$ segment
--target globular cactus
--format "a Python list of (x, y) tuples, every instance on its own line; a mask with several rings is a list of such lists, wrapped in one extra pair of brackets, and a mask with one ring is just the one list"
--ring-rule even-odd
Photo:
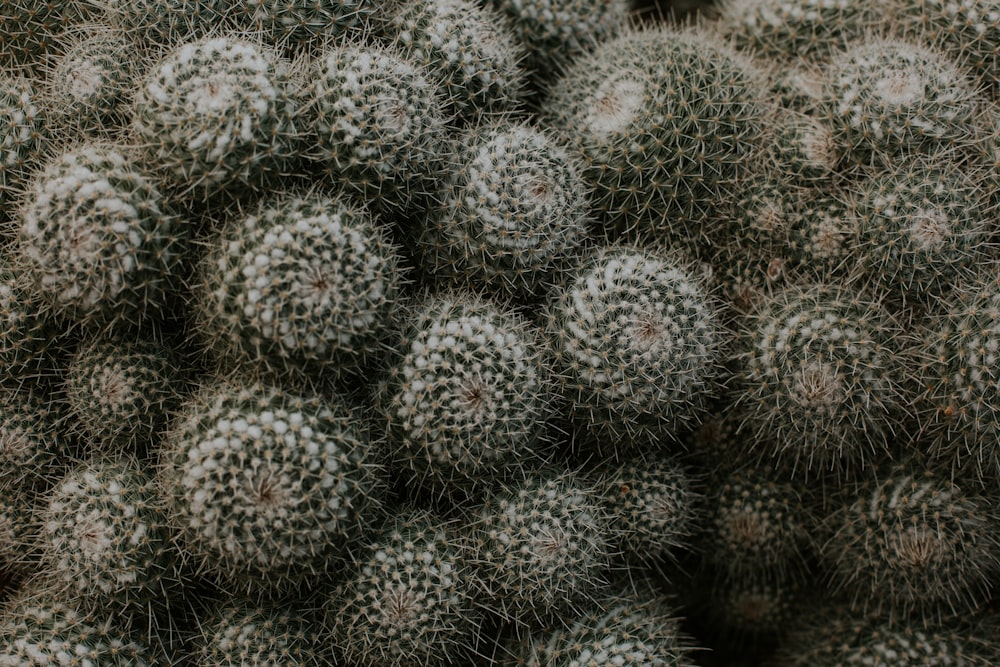
[(180, 557), (164, 506), (151, 481), (135, 460), (125, 457), (120, 460), (98, 459), (76, 466), (50, 491), (40, 512), (42, 561), (46, 574), (67, 599), (78, 600), (81, 607), (106, 615), (149, 613), (164, 609), (172, 596), (179, 592), (182, 580)]
[(267, 604), (237, 597), (218, 604), (198, 622), (198, 628), (189, 641), (189, 656), (191, 667), (243, 667), (247, 665), (301, 667), (318, 667), (332, 663), (331, 651), (321, 634), (319, 625), (310, 613), (303, 614), (301, 610), (286, 604)]
[(588, 214), (589, 204), (578, 161), (560, 141), (526, 122), (507, 119), (479, 124), (457, 138), (457, 152), (452, 158), (451, 170), (439, 189), (440, 204), (423, 224), (418, 242), (425, 271), (451, 282), (489, 289), (504, 296), (523, 297), (536, 294), (569, 268), (572, 256), (585, 243), (591, 224)]
[(14, 69), (30, 70), (41, 66), (48, 55), (55, 51), (58, 38), (66, 29), (85, 20), (90, 11), (87, 0), (4, 0), (0, 5), (0, 34), (4, 35), (0, 43), (0, 69), (7, 71)]
[(436, 183), (445, 164), (446, 148), (450, 135), (444, 96), (432, 73), (406, 57), (399, 48), (353, 41), (330, 46), (314, 59), (308, 84), (302, 94), (306, 126), (314, 140), (307, 153), (331, 180), (363, 197), (377, 209), (403, 213), (427, 204), (437, 193)]
[(370, 445), (366, 434), (343, 402), (311, 396), (301, 396), (253, 382), (240, 386), (224, 381), (214, 381), (185, 403), (172, 428), (165, 434), (158, 477), (172, 522), (192, 563), (231, 591), (240, 589), (264, 596), (283, 592), (307, 578), (340, 566), (348, 548), (380, 517), (386, 485), (379, 456)]
[(818, 191), (800, 202), (789, 232), (787, 257), (794, 267), (803, 274), (803, 279), (815, 282), (830, 282), (857, 275), (863, 260), (858, 250), (862, 245), (861, 236), (862, 223), (851, 198), (839, 191), (834, 195)]
[(928, 467), (919, 461), (907, 460), (845, 488), (844, 495), (828, 519), (830, 536), (819, 552), (828, 570), (831, 587), (853, 597), (854, 605), (881, 614), (909, 615), (926, 621), (973, 609), (984, 604), (1000, 566), (1000, 518), (990, 497), (952, 481), (947, 469)]
[(801, 473), (824, 470), (849, 471), (863, 465), (867, 459), (887, 451), (894, 430), (902, 416), (905, 398), (901, 388), (904, 367), (894, 364), (901, 328), (879, 303), (859, 289), (851, 293), (846, 286), (815, 284), (788, 286), (760, 305), (742, 324), (736, 373), (738, 391), (737, 404), (745, 419), (745, 426), (771, 455), (787, 461)]
[(777, 172), (794, 182), (800, 184), (808, 184), (823, 187), (836, 175), (842, 158), (832, 127), (822, 118), (815, 115), (789, 109), (784, 109), (776, 114), (773, 121), (775, 165)]
[(467, 547), (452, 524), (430, 511), (406, 508), (399, 511), (386, 525), (380, 536), (355, 555), (355, 566), (325, 600), (327, 639), (345, 663), (367, 667), (402, 667), (406, 665), (449, 664), (469, 655), (482, 621), (482, 610), (478, 598), (477, 571), (469, 564)]
[(155, 183), (140, 171), (130, 151), (94, 143), (81, 145), (57, 157), (32, 178), (20, 208), (16, 263), (31, 290), (60, 318), (95, 328), (119, 323), (134, 324), (161, 314), (166, 308), (179, 272), (181, 249), (186, 233), (177, 217), (170, 213)]
[(149, 338), (117, 338), (95, 337), (83, 342), (68, 361), (63, 387), (66, 403), (76, 418), (76, 427), (92, 450), (108, 452), (126, 449), (142, 454), (147, 448), (152, 449), (178, 402), (183, 388), (184, 376), (172, 351), (167, 345)]
[(66, 409), (55, 394), (43, 388), (5, 386), (0, 389), (0, 467), (3, 471), (0, 481), (0, 495), (26, 493), (34, 495), (44, 493), (50, 485), (62, 477), (67, 462), (72, 459), (73, 449), (68, 434)]
[(336, 39), (356, 28), (364, 26), (375, 9), (381, 7), (380, 3), (363, 0), (250, 0), (242, 2), (229, 3), (228, 14), (232, 21), (241, 28), (262, 36), (270, 43), (294, 51), (302, 50), (306, 45), (321, 38)]
[(143, 147), (145, 164), (168, 180), (175, 189), (191, 197), (219, 195), (224, 192), (235, 196), (282, 171), (296, 153), (298, 107), (289, 78), (290, 64), (271, 49), (249, 39), (233, 34), (185, 42), (171, 50), (149, 69), (137, 89), (133, 106), (133, 129), (138, 143)]
[(693, 593), (692, 610), (702, 621), (709, 633), (725, 645), (744, 648), (764, 646), (777, 642), (794, 623), (802, 612), (801, 583), (787, 581), (782, 577), (760, 572), (739, 579), (721, 578), (709, 575), (696, 578), (692, 581), (699, 588)]
[(473, 560), (482, 574), (484, 602), (493, 612), (508, 620), (533, 625), (570, 612), (582, 611), (605, 583), (612, 552), (609, 542), (609, 516), (595, 487), (579, 474), (553, 468), (535, 471), (522, 480), (498, 487), (476, 511), (470, 526), (473, 544)]
[(200, 285), (194, 309), (200, 336), (227, 370), (235, 365), (301, 385), (322, 378), (326, 383), (356, 372), (380, 351), (381, 339), (398, 300), (403, 283), (401, 260), (385, 229), (365, 208), (344, 197), (312, 191), (303, 193), (282, 192), (264, 200), (253, 214), (231, 220), (212, 241), (198, 272)]
[(718, 201), (729, 200), (760, 159), (768, 125), (763, 78), (749, 61), (718, 40), (697, 31), (663, 27), (628, 31), (599, 45), (593, 53), (578, 58), (554, 84), (540, 115), (584, 161), (583, 173), (600, 218), (613, 231), (668, 238), (668, 242), (693, 244), (704, 235), (703, 223), (714, 218)]
[(941, 150), (972, 145), (982, 131), (977, 124), (980, 102), (973, 84), (958, 65), (935, 49), (894, 38), (868, 38), (851, 44), (832, 58), (826, 69), (822, 110), (847, 165), (876, 166), (892, 165), (901, 156), (914, 153), (932, 154)]
[(220, 25), (223, 21), (232, 4), (229, 0), (86, 0), (99, 10), (98, 18), (114, 28), (137, 38), (137, 43), (147, 47), (162, 47), (201, 37)]
[(62, 350), (65, 339), (43, 301), (34, 294), (10, 261), (0, 261), (0, 367), (9, 379), (38, 377), (52, 374), (53, 363)]
[(40, 109), (36, 86), (28, 79), (16, 78), (3, 71), (0, 75), (0, 144), (3, 148), (0, 158), (0, 222), (5, 222), (13, 216), (12, 204), (18, 197), (30, 172), (39, 165), (46, 142), (45, 114)]
[(490, 6), (466, 0), (405, 0), (394, 5), (384, 18), (383, 32), (412, 60), (429, 72), (442, 88), (448, 109), (461, 123), (474, 124), (482, 114), (494, 114), (517, 109), (526, 83), (526, 75), (521, 66), (524, 56), (524, 49), (513, 33), (505, 18)]
[(686, 267), (666, 254), (630, 246), (609, 246), (587, 255), (552, 293), (546, 313), (547, 330), (552, 337), (561, 392), (569, 402), (569, 413), (587, 433), (584, 442), (609, 455), (635, 448), (658, 447), (698, 423), (721, 372), (723, 334), (713, 300)]
[(475, 489), (480, 490), (527, 467), (546, 450), (546, 421), (554, 411), (550, 361), (540, 334), (516, 314), (479, 297), (458, 292), (425, 297), (413, 306), (405, 322), (397, 350), (379, 387), (378, 417), (385, 429), (387, 443), (397, 466), (419, 485), (437, 493), (456, 494)]

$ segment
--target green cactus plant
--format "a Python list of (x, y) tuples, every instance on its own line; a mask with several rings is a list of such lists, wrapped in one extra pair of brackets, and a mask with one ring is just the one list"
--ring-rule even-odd
[(13, 204), (24, 187), (24, 183), (30, 173), (41, 162), (47, 139), (46, 117), (39, 105), (37, 85), (29, 78), (17, 78), (6, 72), (0, 72), (0, 145), (4, 149), (0, 155), (0, 222), (4, 222), (13, 217)]

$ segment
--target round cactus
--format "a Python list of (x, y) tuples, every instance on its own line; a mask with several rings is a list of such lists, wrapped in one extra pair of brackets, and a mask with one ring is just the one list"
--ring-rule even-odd
[(66, 433), (67, 416), (62, 404), (46, 390), (27, 387), (1, 387), (0, 392), (0, 468), (4, 471), (0, 479), (0, 496), (10, 493), (42, 493), (56, 480), (62, 476), (64, 467), (73, 454)]
[(59, 329), (51, 319), (46, 305), (24, 282), (23, 276), (18, 274), (11, 262), (0, 260), (0, 368), (8, 379), (25, 378), (47, 374), (54, 358), (61, 349), (61, 338)]
[(850, 294), (844, 285), (789, 286), (776, 294), (745, 321), (741, 336), (738, 375), (740, 393), (738, 402), (746, 416), (746, 424), (773, 456), (790, 458), (793, 466), (800, 470), (847, 470), (863, 463), (867, 457), (887, 450), (894, 425), (900, 417), (904, 398), (900, 388), (901, 368), (893, 365), (894, 337), (899, 335), (898, 326), (880, 304), (861, 292)]
[(590, 187), (592, 199), (604, 222), (614, 230), (659, 236), (676, 243), (695, 242), (703, 235), (702, 223), (714, 217), (717, 201), (731, 199), (762, 154), (768, 123), (763, 80), (745, 58), (728, 49), (722, 42), (699, 32), (664, 28), (628, 31), (598, 46), (594, 52), (577, 59), (555, 84), (542, 110), (542, 116), (584, 160), (583, 175)]
[(356, 556), (355, 569), (331, 593), (326, 604), (328, 638), (345, 663), (367, 667), (402, 667), (406, 665), (450, 664), (451, 660), (461, 658), (473, 644), (483, 616), (477, 598), (476, 570), (468, 564), (468, 554), (453, 526), (427, 510), (404, 509), (388, 522), (381, 535)]
[(166, 606), (170, 595), (179, 591), (181, 580), (179, 558), (163, 504), (158, 497), (152, 483), (135, 461), (98, 460), (77, 466), (53, 489), (39, 515), (41, 526), (42, 562), (47, 574), (68, 599), (79, 599), (81, 606), (106, 614), (146, 612)]
[(709, 577), (696, 580), (701, 586), (694, 606), (712, 633), (727, 644), (746, 647), (763, 645), (781, 638), (798, 617), (802, 605), (798, 603), (799, 588), (782, 577), (760, 572), (737, 579)]
[(86, 0), (101, 10), (100, 19), (128, 35), (136, 35), (144, 45), (158, 47), (201, 37), (220, 24), (233, 3), (228, 0)]
[(722, 333), (712, 301), (694, 278), (668, 256), (652, 251), (624, 246), (610, 246), (591, 254), (569, 274), (565, 283), (553, 292), (546, 319), (555, 347), (562, 394), (568, 398), (572, 415), (593, 437), (595, 447), (614, 453), (636, 446), (662, 446), (665, 438), (675, 437), (698, 421), (720, 371)]
[(135, 324), (164, 310), (179, 268), (181, 243), (185, 233), (174, 216), (166, 212), (161, 195), (153, 183), (137, 170), (129, 153), (107, 146), (87, 143), (59, 156), (31, 181), (20, 211), (18, 259), (28, 285), (61, 317), (87, 325), (98, 326), (122, 322)]
[(790, 230), (788, 241), (788, 258), (807, 280), (818, 281), (833, 281), (841, 277), (857, 275), (857, 268), (863, 260), (857, 249), (861, 246), (861, 221), (850, 198), (841, 193), (831, 194), (816, 192), (813, 197), (806, 197), (800, 204)]
[(198, 629), (190, 641), (190, 657), (192, 667), (243, 667), (247, 665), (301, 667), (316, 667), (332, 663), (330, 652), (310, 618), (303, 618), (301, 612), (282, 605), (263, 604), (231, 597), (198, 622)]
[(828, 566), (831, 584), (837, 589), (852, 592), (855, 604), (879, 613), (913, 614), (927, 619), (977, 607), (985, 600), (1000, 566), (1000, 517), (989, 497), (960, 487), (949, 478), (947, 470), (935, 470), (913, 461), (905, 461), (877, 477), (873, 475), (847, 488), (842, 506), (831, 514), (829, 521), (831, 536), (821, 550), (821, 556)]
[(243, 188), (252, 187), (281, 169), (295, 155), (297, 103), (293, 98), (289, 81), (289, 64), (268, 48), (237, 36), (221, 36), (186, 42), (170, 51), (149, 71), (136, 92), (134, 107), (134, 131), (145, 152), (146, 164), (160, 172), (177, 188), (185, 193), (193, 191), (209, 196), (224, 191), (236, 194)]
[(84, 21), (89, 11), (87, 0), (3, 0), (0, 4), (0, 34), (4, 35), (0, 43), (0, 68), (7, 71), (18, 68), (28, 69), (42, 65), (46, 57), (55, 50), (58, 37), (69, 27)]
[(958, 65), (931, 48), (892, 38), (872, 38), (852, 44), (829, 62), (823, 94), (823, 111), (837, 143), (849, 164), (872, 165), (891, 165), (902, 155), (913, 153), (931, 153), (956, 146), (965, 147), (972, 143), (977, 134), (978, 97), (971, 82)]
[(517, 108), (527, 78), (521, 66), (524, 56), (523, 47), (518, 41), (505, 18), (490, 6), (466, 0), (407, 0), (396, 5), (389, 14), (384, 30), (407, 56), (422, 67), (441, 85), (449, 110), (462, 121), (473, 125), (479, 115), (509, 111)]
[(541, 454), (547, 419), (552, 410), (549, 359), (542, 352), (541, 336), (513, 313), (501, 309), (486, 300), (458, 293), (425, 298), (408, 317), (397, 353), (380, 388), (379, 411), (396, 464), (421, 485), (440, 493), (454, 494), (490, 484), (513, 473)]
[(609, 518), (596, 489), (575, 473), (542, 469), (515, 483), (501, 486), (480, 507), (471, 527), (475, 546), (474, 559), (482, 574), (485, 600), (491, 610), (507, 619), (531, 624), (576, 608), (592, 598), (605, 581), (605, 575), (610, 563), (611, 547), (608, 543)]
[(76, 418), (77, 427), (92, 448), (103, 452), (125, 448), (141, 452), (156, 439), (179, 399), (183, 378), (170, 350), (166, 346), (151, 339), (133, 339), (95, 337), (82, 343), (69, 360), (65, 371), (64, 390), (65, 400)]
[(13, 213), (11, 204), (22, 190), (29, 172), (37, 166), (40, 161), (45, 139), (44, 116), (39, 109), (36, 90), (29, 79), (16, 79), (4, 72), (0, 72), (0, 145), (4, 149), (0, 153), (0, 222), (5, 222)]
[(577, 161), (554, 138), (524, 122), (503, 120), (481, 124), (460, 136), (451, 172), (440, 189), (441, 204), (424, 224), (418, 244), (423, 254), (424, 268), (434, 275), (475, 288), (485, 287), (510, 297), (536, 293), (538, 288), (568, 268), (571, 254), (580, 248), (587, 234), (589, 204)]
[(338, 379), (358, 369), (380, 351), (380, 340), (398, 299), (402, 283), (400, 259), (385, 231), (367, 210), (343, 198), (313, 192), (302, 194), (282, 193), (263, 202), (256, 213), (233, 221), (216, 238), (201, 267), (196, 309), (200, 334), (227, 369), (236, 364), (299, 383)]
[(290, 585), (337, 567), (351, 543), (361, 538), (366, 528), (380, 517), (386, 481), (365, 435), (346, 407), (312, 396), (298, 396), (253, 382), (239, 388), (227, 382), (213, 382), (186, 402), (173, 428), (165, 434), (159, 474), (162, 492), (168, 500), (172, 524), (177, 527), (185, 552), (206, 572), (212, 574), (228, 589), (243, 588), (264, 595), (283, 592)]
[(249, 0), (228, 4), (229, 17), (240, 27), (261, 35), (270, 43), (296, 50), (319, 38), (335, 39), (364, 24), (379, 4), (362, 0)]
[(334, 45), (322, 53), (313, 65), (309, 84), (303, 94), (308, 127), (316, 138), (310, 154), (336, 183), (355, 191), (378, 208), (399, 211), (411, 210), (436, 195), (436, 183), (444, 166), (444, 147), (449, 137), (443, 96), (431, 73), (405, 58), (396, 48), (356, 43)]

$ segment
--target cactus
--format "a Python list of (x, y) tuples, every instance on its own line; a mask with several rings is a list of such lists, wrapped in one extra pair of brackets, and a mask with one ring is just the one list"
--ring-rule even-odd
[(180, 398), (183, 376), (169, 347), (150, 339), (101, 338), (86, 340), (72, 355), (65, 371), (64, 390), (65, 400), (75, 416), (77, 427), (92, 448), (102, 452), (126, 448), (140, 453), (157, 438)]
[(0, 145), (3, 149), (0, 155), (0, 222), (6, 222), (12, 215), (12, 203), (21, 191), (29, 174), (40, 162), (46, 139), (45, 117), (39, 108), (36, 86), (31, 80), (15, 78), (0, 70)]
[(130, 152), (98, 144), (84, 144), (57, 157), (33, 178), (20, 210), (17, 261), (32, 290), (62, 318), (92, 327), (138, 323), (163, 312), (179, 269), (180, 250), (185, 233), (174, 216), (167, 211), (160, 193), (152, 181), (139, 171)]
[(832, 281), (858, 274), (863, 256), (858, 250), (862, 246), (861, 233), (862, 224), (851, 197), (838, 191), (834, 194), (817, 192), (801, 201), (790, 229), (788, 241), (788, 258), (794, 267), (804, 275), (804, 279), (815, 282)]
[(578, 474), (553, 468), (536, 471), (519, 481), (499, 486), (477, 510), (470, 526), (474, 545), (473, 558), (482, 575), (485, 601), (493, 612), (508, 620), (532, 625), (556, 615), (582, 611), (604, 583), (611, 556), (611, 546), (608, 542), (609, 517), (597, 490)]
[(405, 212), (423, 205), (436, 193), (436, 180), (444, 167), (445, 147), (449, 135), (443, 94), (429, 71), (408, 59), (396, 48), (352, 42), (332, 46), (323, 52), (312, 66), (310, 81), (303, 94), (307, 126), (316, 140), (308, 153), (333, 181), (355, 192), (379, 209)]
[(280, 193), (264, 200), (254, 214), (231, 221), (211, 242), (211, 249), (201, 264), (196, 311), (199, 333), (226, 369), (239, 366), (302, 385), (320, 377), (328, 381), (356, 372), (380, 350), (380, 341), (400, 294), (403, 281), (400, 259), (385, 230), (369, 212), (348, 199), (316, 192)]
[(518, 105), (527, 80), (522, 66), (524, 51), (503, 15), (487, 5), (464, 0), (406, 0), (396, 4), (386, 17), (382, 30), (408, 57), (426, 70), (442, 88), (449, 110), (461, 123), (474, 124), (481, 115), (514, 110)]
[(714, 303), (690, 273), (666, 254), (627, 246), (608, 246), (586, 256), (553, 293), (546, 314), (547, 329), (555, 347), (562, 394), (569, 400), (571, 415), (588, 431), (592, 446), (606, 453), (624, 452), (632, 448), (663, 446), (664, 441), (697, 424), (720, 372), (722, 335)]
[(230, 8), (230, 0), (86, 0), (100, 10), (100, 19), (125, 34), (137, 36), (139, 44), (148, 47), (160, 47), (202, 37), (220, 25)]
[(297, 395), (253, 382), (237, 387), (231, 382), (217, 381), (206, 384), (198, 394), (185, 402), (173, 427), (165, 434), (158, 476), (171, 518), (186, 554), (205, 572), (214, 576), (226, 590), (245, 589), (263, 595), (281, 593), (306, 579), (339, 567), (347, 549), (380, 515), (386, 484), (376, 455), (356, 419), (342, 402)]
[(62, 403), (46, 389), (27, 386), (17, 388), (6, 386), (0, 389), (0, 467), (3, 471), (0, 481), (0, 495), (24, 493), (35, 494), (43, 493), (53, 482), (62, 476), (64, 467), (74, 454), (67, 434), (67, 415)]
[(431, 274), (456, 283), (485, 287), (508, 297), (533, 295), (568, 269), (571, 255), (583, 245), (588, 231), (588, 201), (578, 162), (555, 138), (523, 121), (502, 120), (481, 124), (460, 136), (451, 172), (440, 189), (441, 204), (423, 226), (419, 242), (424, 266)]
[(947, 471), (928, 467), (919, 461), (905, 460), (877, 476), (873, 475), (846, 488), (841, 506), (829, 516), (830, 537), (820, 553), (828, 567), (830, 583), (835, 589), (853, 594), (854, 604), (880, 614), (898, 614), (929, 620), (982, 605), (1000, 568), (1000, 539), (997, 532), (999, 515), (990, 497), (959, 486), (949, 478)]
[(96, 460), (77, 466), (53, 489), (38, 516), (41, 526), (42, 562), (48, 574), (67, 599), (79, 600), (80, 606), (105, 614), (127, 614), (164, 608), (180, 589), (181, 576), (178, 553), (164, 507), (148, 477), (139, 469), (138, 461), (126, 459), (120, 461)]
[(18, 69), (29, 71), (42, 65), (47, 55), (55, 50), (58, 37), (68, 28), (85, 20), (90, 12), (85, 0), (4, 0), (0, 5), (0, 51), (0, 69), (7, 71)]
[(484, 299), (458, 293), (426, 297), (412, 308), (395, 355), (375, 400), (395, 462), (421, 486), (450, 495), (484, 487), (513, 474), (543, 453), (546, 421), (552, 411), (551, 372), (540, 335), (517, 315)]
[(235, 34), (186, 42), (167, 53), (147, 74), (136, 91), (133, 107), (135, 136), (144, 149), (145, 163), (186, 194), (210, 196), (226, 192), (235, 196), (280, 172), (296, 153), (298, 103), (293, 97), (288, 63), (269, 48)]
[(704, 234), (701, 224), (714, 216), (718, 200), (729, 200), (762, 156), (768, 122), (763, 79), (749, 61), (699, 31), (668, 28), (629, 30), (597, 47), (593, 53), (578, 58), (555, 84), (540, 115), (584, 160), (584, 176), (601, 219), (613, 231), (667, 238), (671, 242), (693, 244)]
[(362, 0), (249, 0), (244, 2), (232, 3), (228, 9), (233, 22), (242, 28), (265, 37), (268, 43), (297, 50), (321, 37), (327, 39), (336, 39), (365, 24), (379, 3)]
[(8, 380), (23, 379), (50, 374), (56, 358), (60, 353), (64, 339), (59, 329), (52, 320), (44, 302), (25, 285), (23, 277), (19, 275), (10, 261), (0, 261), (0, 368)]
[(826, 470), (850, 472), (871, 457), (887, 452), (891, 436), (902, 415), (904, 398), (900, 384), (904, 368), (894, 365), (894, 346), (903, 347), (895, 320), (864, 292), (848, 293), (846, 285), (788, 286), (763, 303), (744, 323), (740, 336), (737, 375), (739, 394), (737, 402), (745, 417), (747, 427), (774, 457), (788, 458), (799, 472)]
[(452, 525), (430, 510), (401, 509), (387, 524), (379, 537), (355, 558), (354, 570), (330, 594), (325, 604), (329, 640), (345, 663), (369, 667), (401, 667), (405, 665), (447, 664), (464, 656), (473, 644), (482, 619), (482, 612), (477, 599), (477, 572), (469, 565), (466, 547)]

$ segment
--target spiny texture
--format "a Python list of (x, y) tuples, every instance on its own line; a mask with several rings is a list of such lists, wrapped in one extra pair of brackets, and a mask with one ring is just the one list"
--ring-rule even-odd
[(23, 387), (19, 388), (3, 387), (0, 391), (0, 470), (4, 471), (0, 479), (0, 495), (23, 493), (42, 493), (56, 480), (61, 477), (66, 462), (70, 459), (72, 450), (67, 435), (66, 421), (67, 416), (62, 404), (49, 392), (39, 388)]
[(995, 176), (966, 165), (954, 164), (945, 159), (929, 160), (909, 158), (896, 163), (890, 168), (869, 179), (864, 179), (855, 186), (853, 207), (858, 219), (860, 241), (856, 250), (867, 269), (867, 276), (878, 288), (906, 301), (927, 302), (931, 297), (949, 291), (954, 284), (967, 279), (996, 252), (996, 243), (992, 235), (997, 223), (996, 213), (989, 208), (988, 198), (997, 186)]
[(611, 552), (608, 537), (609, 518), (598, 493), (583, 477), (574, 473), (550, 469), (533, 473), (521, 481), (499, 487), (477, 511), (471, 527), (475, 548), (475, 560), (484, 580), (486, 604), (497, 613), (511, 620), (529, 623), (583, 608), (603, 583)]
[[(834, 195), (818, 192), (801, 202), (791, 227), (788, 240), (788, 258), (807, 280), (832, 282), (844, 276), (851, 275), (862, 261), (862, 255), (857, 251), (861, 243), (861, 223), (853, 203), (839, 191)], [(873, 229), (868, 233), (878, 233)]]
[(198, 623), (198, 629), (190, 640), (190, 658), (192, 667), (318, 667), (332, 663), (331, 651), (308, 615), (304, 616), (301, 610), (284, 605), (262, 604), (234, 597), (219, 605)]
[(439, 189), (440, 204), (423, 226), (419, 243), (426, 271), (453, 282), (485, 287), (507, 296), (529, 296), (567, 270), (572, 253), (580, 248), (587, 235), (589, 205), (579, 163), (559, 141), (527, 123), (508, 119), (483, 123), (459, 136), (450, 172)]
[(98, 144), (84, 144), (57, 157), (33, 178), (20, 209), (17, 255), (21, 270), (32, 290), (61, 317), (90, 326), (110, 325), (118, 322), (135, 324), (162, 313), (179, 269), (181, 243), (185, 234), (176, 217), (167, 212), (160, 193), (152, 181), (142, 174), (129, 152)]
[(169, 347), (150, 338), (109, 338), (101, 336), (84, 341), (68, 361), (63, 387), (66, 402), (76, 417), (77, 427), (91, 448), (103, 451), (123, 449), (142, 452), (156, 439), (179, 400), (184, 378)]
[(134, 131), (145, 152), (147, 165), (161, 173), (181, 190), (209, 196), (224, 191), (237, 193), (280, 171), (295, 153), (298, 102), (293, 98), (289, 79), (289, 64), (268, 48), (237, 36), (222, 36), (187, 42), (167, 53), (147, 74), (136, 92), (134, 107)]
[(664, 438), (676, 437), (684, 428), (697, 424), (720, 370), (722, 332), (717, 320), (715, 305), (686, 269), (667, 255), (629, 246), (609, 246), (587, 256), (553, 292), (545, 319), (556, 351), (562, 393), (570, 402), (571, 415), (591, 434), (597, 449), (611, 453), (637, 446), (661, 446)]
[(955, 63), (931, 48), (892, 38), (872, 39), (852, 44), (832, 59), (827, 69), (823, 93), (823, 111), (848, 164), (877, 165), (893, 164), (901, 155), (913, 153), (930, 153), (955, 146), (967, 147), (976, 137), (977, 96), (969, 79)]
[(179, 590), (181, 581), (179, 558), (163, 504), (149, 479), (134, 460), (97, 460), (77, 466), (54, 488), (41, 512), (43, 563), (55, 584), (68, 599), (79, 600), (80, 606), (105, 614), (127, 614), (164, 608)]
[(0, 5), (0, 34), (3, 38), (0, 42), (0, 68), (7, 70), (18, 68), (27, 69), (41, 65), (46, 55), (54, 51), (57, 39), (66, 28), (83, 21), (88, 12), (87, 3), (80, 0), (1, 0)]
[(222, 21), (231, 4), (229, 0), (87, 0), (101, 10), (101, 18), (110, 25), (130, 35), (138, 35), (142, 41), (149, 45), (175, 44), (202, 36)]
[(410, 58), (435, 76), (442, 87), (449, 108), (461, 121), (473, 124), (480, 115), (510, 111), (517, 107), (525, 82), (525, 74), (521, 66), (524, 51), (504, 17), (491, 7), (466, 0), (405, 0), (390, 12), (385, 31)]
[(355, 557), (355, 568), (331, 594), (325, 605), (329, 639), (345, 663), (365, 667), (402, 667), (412, 665), (448, 664), (463, 657), (474, 642), (483, 613), (477, 599), (476, 571), (469, 564), (467, 550), (452, 526), (428, 510), (404, 509), (389, 521), (381, 535)]
[(0, 155), (0, 223), (12, 216), (11, 204), (24, 187), (24, 182), (31, 170), (38, 165), (45, 141), (44, 114), (40, 111), (35, 88), (29, 80), (16, 78), (4, 72), (0, 72)]
[(335, 39), (366, 22), (379, 3), (362, 0), (246, 0), (231, 3), (230, 16), (237, 25), (265, 37), (267, 41), (276, 45), (300, 48), (305, 44), (320, 37)]
[(997, 530), (1000, 518), (990, 497), (963, 488), (950, 480), (946, 471), (930, 469), (915, 461), (906, 461), (886, 471), (877, 479), (870, 478), (846, 488), (843, 505), (828, 518), (833, 535), (822, 548), (821, 555), (829, 567), (831, 584), (836, 588), (853, 594), (855, 604), (883, 613), (929, 619), (973, 609), (985, 600), (1000, 566), (1000, 538)]
[(431, 72), (407, 58), (396, 47), (350, 42), (332, 46), (323, 52), (312, 65), (309, 83), (303, 94), (307, 126), (315, 140), (308, 153), (336, 183), (356, 192), (378, 208), (393, 211), (408, 211), (426, 202), (429, 197), (436, 195), (436, 183), (444, 166), (444, 156), (449, 135), (444, 97)]
[(484, 487), (513, 474), (541, 453), (546, 420), (552, 412), (551, 372), (540, 334), (514, 313), (502, 309), (487, 300), (462, 293), (425, 297), (411, 312), (376, 401), (395, 462), (422, 486), (447, 494)]
[(902, 369), (895, 366), (892, 345), (900, 329), (879, 304), (863, 293), (832, 285), (792, 286), (778, 292), (742, 324), (738, 372), (738, 404), (746, 417), (746, 425), (761, 443), (769, 443), (770, 455), (789, 459), (798, 470), (850, 470), (886, 450), (902, 409), (902, 394), (899, 386)]
[(59, 347), (59, 330), (51, 320), (50, 314), (43, 301), (26, 285), (23, 276), (18, 272), (10, 261), (1, 261), (0, 266), (0, 369), (10, 379), (31, 377), (46, 373)]
[(380, 350), (380, 340), (398, 300), (402, 283), (400, 259), (385, 230), (368, 211), (347, 199), (316, 192), (302, 194), (280, 193), (263, 201), (255, 214), (231, 220), (211, 242), (211, 249), (200, 266), (200, 286), (195, 310), (200, 334), (227, 369), (239, 365), (299, 384), (339, 378), (358, 369)]
[(773, 121), (775, 165), (776, 171), (798, 183), (807, 183), (823, 187), (836, 172), (841, 162), (840, 148), (834, 136), (833, 130), (825, 120), (815, 115), (789, 109), (781, 109), (775, 116)]
[(382, 470), (356, 420), (340, 402), (295, 395), (253, 382), (239, 387), (226, 382), (213, 382), (186, 403), (173, 429), (165, 435), (159, 478), (175, 527), (196, 567), (219, 578), (230, 589), (241, 588), (265, 595), (334, 568), (337, 560), (373, 521), (379, 520), (385, 485)]
[(709, 632), (730, 645), (749, 647), (775, 641), (784, 635), (802, 612), (798, 597), (800, 591), (796, 584), (773, 574), (758, 572), (739, 579), (712, 577), (705, 577), (698, 581), (700, 585), (694, 605), (710, 628)]
[(763, 86), (750, 63), (718, 41), (696, 31), (679, 31), (673, 27), (628, 31), (598, 46), (592, 54), (578, 58), (555, 84), (541, 115), (585, 161), (584, 176), (591, 189), (593, 202), (605, 223), (615, 230), (664, 235), (673, 242), (692, 244), (703, 234), (700, 223), (708, 219), (720, 199), (728, 199), (759, 156), (767, 125)]

